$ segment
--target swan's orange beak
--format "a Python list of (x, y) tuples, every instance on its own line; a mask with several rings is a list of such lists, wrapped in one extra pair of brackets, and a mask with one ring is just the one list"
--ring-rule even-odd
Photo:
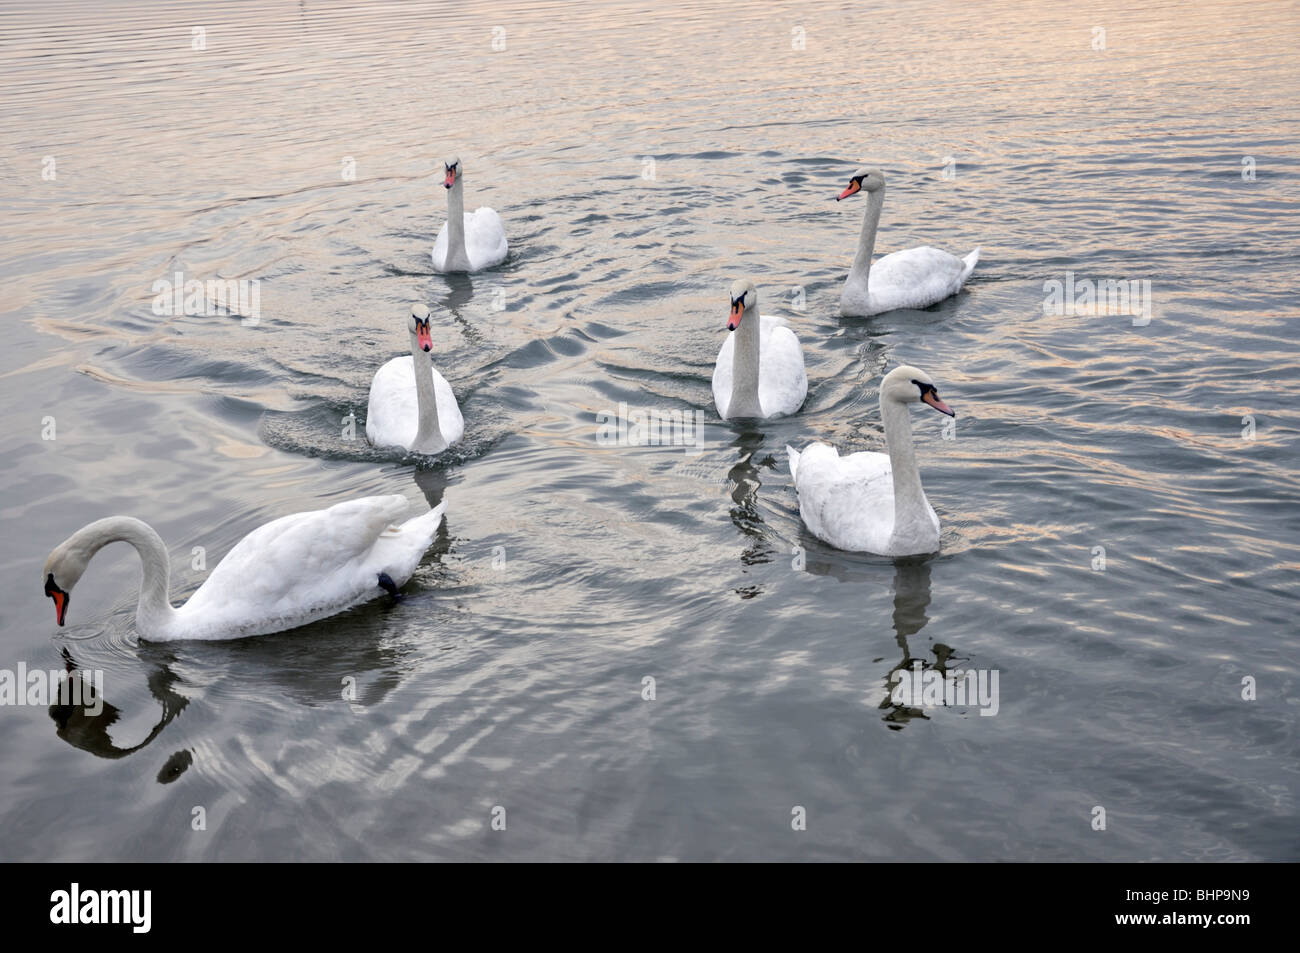
[(452, 169), (447, 169), (445, 174), (444, 187), (449, 189), (454, 185), (456, 177), (456, 171), (453, 167)]
[(839, 201), (851, 196), (861, 190), (861, 182), (855, 179), (850, 181), (849, 186), (838, 196), (836, 200)]
[(426, 352), (430, 352), (432, 348), (431, 333), (428, 323), (423, 323), (418, 325), (417, 330), (417, 342), (421, 349)]
[(59, 588), (55, 582), (52, 574), (48, 574), (44, 589), (45, 594), (53, 599), (56, 610), (56, 621), (59, 626), (64, 626), (69, 599), (69, 593)]
[(738, 327), (741, 321), (744, 310), (744, 306), (743, 299), (732, 302), (731, 309), (727, 325), (728, 331), (735, 331)]
[(932, 389), (922, 396), (923, 401), (935, 409), (942, 413), (955, 418), (955, 412), (944, 402), (937, 397), (937, 393)]

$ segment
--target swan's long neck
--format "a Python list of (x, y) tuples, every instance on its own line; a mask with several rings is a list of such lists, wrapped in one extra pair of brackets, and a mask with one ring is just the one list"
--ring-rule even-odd
[(165, 545), (159, 535), (145, 522), (129, 517), (118, 516), (99, 520), (78, 531), (65, 545), (82, 551), (86, 562), (103, 547), (118, 541), (127, 542), (135, 548), (141, 559), (142, 577), (137, 608), (137, 629), (146, 637), (164, 630), (172, 623), (177, 611), (169, 602), (170, 565)]
[(849, 275), (849, 281), (864, 288), (868, 287), (869, 275), (876, 239), (878, 226), (885, 195), (884, 185), (867, 195), (867, 204), (860, 233), (858, 250)]
[(917, 523), (924, 525), (929, 523), (928, 507), (916, 461), (910, 415), (907, 404), (881, 396), (881, 413), (885, 431), (885, 438), (891, 465), (894, 499), (894, 533)]
[(759, 395), (761, 320), (757, 305), (752, 312), (743, 315), (739, 327), (733, 332), (734, 338), (733, 367), (731, 395), (727, 413), (728, 417), (762, 417)]
[(458, 174), (452, 186), (448, 191), (448, 228), (447, 269), (452, 270), (468, 270), (469, 264), (465, 241), (464, 216), (464, 200), (462, 178)]
[(431, 449), (440, 451), (447, 444), (441, 432), (436, 393), (431, 371), (431, 356), (420, 347), (416, 334), (411, 333), (410, 337), (417, 401), (419, 424), (414, 444), (410, 449), (417, 450)]

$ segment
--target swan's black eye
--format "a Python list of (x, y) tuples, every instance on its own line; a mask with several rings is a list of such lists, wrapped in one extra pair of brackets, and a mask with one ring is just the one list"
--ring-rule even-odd
[(55, 581), (53, 574), (49, 573), (44, 585), (44, 594), (47, 596), (51, 596), (55, 592), (61, 592)]
[(923, 398), (929, 393), (934, 393), (937, 398), (937, 391), (934, 385), (926, 383), (913, 379), (912, 382), (919, 388), (921, 397)]

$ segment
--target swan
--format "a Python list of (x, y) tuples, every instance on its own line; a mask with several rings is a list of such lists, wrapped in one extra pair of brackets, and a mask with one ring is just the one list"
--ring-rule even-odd
[(58, 626), (64, 625), (71, 592), (94, 555), (105, 546), (118, 541), (130, 543), (141, 557), (142, 577), (136, 615), (137, 631), (146, 641), (227, 640), (280, 632), (335, 614), (387, 592), (396, 596), (432, 542), (444, 515), (445, 502), (423, 514), (400, 523), (410, 507), (405, 496), (387, 494), (342, 502), (326, 509), (293, 514), (269, 522), (246, 535), (212, 571), (205, 583), (178, 609), (169, 600), (169, 558), (162, 539), (146, 522), (127, 516), (106, 517), (84, 526), (52, 551), (44, 567), (44, 591), (54, 602)]
[(850, 317), (863, 317), (901, 308), (920, 309), (936, 303), (958, 292), (978, 262), (980, 250), (978, 246), (963, 259), (927, 245), (892, 253), (871, 264), (877, 230), (885, 195), (885, 179), (882, 170), (864, 167), (853, 175), (848, 186), (835, 200), (840, 201), (860, 192), (867, 192), (867, 203), (860, 234), (858, 251), (841, 294), (841, 314)]
[[(719, 351), (712, 380), (712, 387), (716, 408), (723, 419), (746, 418), (764, 418), (792, 414), (800, 408), (807, 394), (807, 379), (800, 345), (795, 333), (778, 318), (757, 313), (758, 291), (751, 281), (740, 279), (732, 283), (730, 295), (731, 306), (727, 326), (731, 332)], [(742, 319), (748, 310), (753, 315), (747, 321)]]
[(414, 304), (411, 309), (408, 325), (411, 355), (392, 358), (378, 370), (371, 384), (367, 406), (366, 437), (374, 447), (400, 447), (413, 452), (430, 454), (442, 451), (462, 437), (464, 429), (463, 418), (451, 387), (433, 365), (429, 353), (432, 348), (429, 309), (422, 304)]
[(795, 484), (801, 518), (813, 535), (839, 549), (893, 556), (927, 554), (939, 550), (939, 519), (925, 496), (916, 463), (908, 405), (920, 401), (953, 418), (956, 414), (939, 396), (931, 378), (918, 367), (903, 365), (886, 374), (880, 386), (880, 405), (888, 454), (861, 451), (842, 458), (834, 447), (815, 442), (800, 453), (787, 445), (790, 471)]
[(464, 213), (463, 170), (459, 157), (445, 160), (445, 185), (448, 199), (448, 218), (438, 233), (431, 255), (434, 268), (440, 272), (476, 272), (498, 264), (507, 258), (508, 246), (501, 218), (495, 210), (482, 206), (470, 214)]

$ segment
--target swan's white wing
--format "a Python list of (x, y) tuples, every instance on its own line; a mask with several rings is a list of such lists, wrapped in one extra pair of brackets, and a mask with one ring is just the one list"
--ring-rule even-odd
[[(374, 446), (411, 449), (419, 429), (418, 400), (415, 388), (414, 363), (410, 354), (385, 362), (372, 381), (367, 408), (366, 429), (367, 440)], [(430, 366), (437, 401), (440, 429), (449, 446), (463, 436), (463, 418), (450, 385), (436, 369)]]
[(842, 458), (834, 447), (815, 442), (797, 456), (795, 483), (801, 517), (812, 534), (837, 548), (853, 551), (887, 553), (894, 520), (893, 489), (889, 456), (880, 453), (860, 452)]
[(762, 335), (760, 349), (760, 404), (766, 417), (792, 414), (802, 406), (807, 394), (807, 378), (800, 344), (795, 334), (779, 319), (763, 315), (762, 320)]
[[(455, 396), (450, 385), (436, 369), (431, 367), (438, 409), (439, 428), (448, 446), (458, 442), (464, 434), (464, 421)], [(412, 379), (412, 391), (415, 383)]]
[(721, 347), (716, 362), (712, 382), (712, 389), (716, 408), (721, 418), (726, 419), (728, 407), (730, 400), (733, 376), (734, 346), (734, 334), (728, 334)]
[(903, 308), (917, 309), (927, 307), (956, 293), (960, 289), (968, 271), (963, 260), (945, 251), (928, 246), (923, 246), (887, 255), (872, 264), (869, 276), (869, 292), (872, 306), (876, 313)]
[(501, 218), (495, 210), (487, 207), (480, 207), (472, 213), (465, 214), (465, 235), (466, 249), (472, 270), (477, 271), (491, 267), (505, 260), (508, 253), (508, 244)]
[(447, 224), (445, 220), (437, 235), (431, 254), (433, 265), (437, 271), (442, 272), (446, 270), (446, 264), (448, 244)]
[(418, 430), (418, 410), (412, 357), (407, 355), (394, 358), (384, 364), (372, 380), (367, 407), (366, 435), (372, 446), (409, 448)]
[[(325, 509), (295, 514), (269, 522), (246, 535), (213, 570), (205, 583), (182, 608), (177, 638), (229, 638), (278, 631), (330, 614), (382, 594), (377, 575), (386, 571), (391, 552), (375, 550), (382, 536), (402, 533), (399, 525), (410, 508), (405, 496), (391, 495), (350, 500)], [(405, 561), (392, 567), (402, 570)]]

